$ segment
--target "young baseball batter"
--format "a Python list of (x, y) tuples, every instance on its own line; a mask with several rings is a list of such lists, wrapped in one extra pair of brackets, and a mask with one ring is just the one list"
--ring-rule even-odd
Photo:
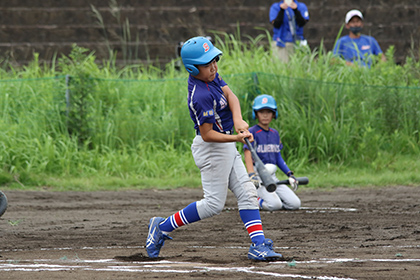
[[(297, 188), (297, 181), (293, 174), (281, 156), (281, 151), (283, 147), (279, 135), (278, 131), (269, 126), (272, 120), (278, 117), (277, 105), (275, 99), (269, 95), (261, 95), (255, 98), (252, 109), (252, 113), (253, 119), (258, 119), (258, 124), (248, 130), (253, 134), (256, 146), (255, 149), (261, 160), (266, 166), (275, 181), (279, 181), (275, 174), (277, 166), (289, 177), (290, 184), (295, 191)], [(268, 192), (265, 187), (261, 183), (254, 169), (252, 155), (247, 145), (244, 145), (245, 162), (249, 177), (258, 189), (258, 200), (260, 209), (272, 211), (283, 209), (290, 210), (295, 210), (300, 208), (301, 202), (295, 192), (285, 185), (278, 185), (275, 192)]]
[[(191, 147), (194, 160), (201, 173), (204, 198), (191, 204), (167, 218), (155, 217), (150, 219), (148, 237), (146, 243), (146, 248), (149, 258), (157, 258), (165, 240), (172, 239), (168, 234), (179, 227), (211, 217), (218, 214), (223, 210), (229, 188), (237, 198), (240, 216), (248, 232), (252, 242), (248, 254), (248, 259), (263, 261), (280, 259), (283, 255), (273, 252), (273, 242), (269, 239), (265, 238), (262, 226), (257, 199), (257, 193), (254, 185), (249, 178), (241, 157), (236, 147), (236, 142), (245, 142), (244, 138), (248, 137), (252, 142), (252, 135), (248, 130), (249, 126), (242, 118), (239, 100), (218, 73), (217, 63), (222, 52), (218, 49), (207, 39), (203, 37), (194, 37), (185, 42), (181, 50), (181, 57), (185, 68), (190, 74), (188, 81), (188, 105), (191, 118), (194, 123), (196, 134)], [(233, 134), (233, 128), (238, 133)]]

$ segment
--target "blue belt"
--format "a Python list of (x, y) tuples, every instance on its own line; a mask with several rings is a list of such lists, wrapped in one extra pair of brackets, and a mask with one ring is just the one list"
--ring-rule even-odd
[[(230, 131), (223, 131), (219, 133), (231, 135), (233, 134), (233, 130), (228, 130)], [(201, 135), (200, 132), (200, 130), (196, 130), (196, 135)]]

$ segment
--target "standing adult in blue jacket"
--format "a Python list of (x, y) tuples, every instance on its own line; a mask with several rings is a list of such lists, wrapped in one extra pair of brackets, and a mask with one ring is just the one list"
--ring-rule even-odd
[(272, 50), (275, 57), (286, 63), (289, 61), (290, 56), (294, 53), (295, 45), (300, 43), (300, 41), (304, 40), (303, 35), (303, 27), (309, 20), (309, 13), (306, 5), (295, 0), (284, 0), (273, 4), (270, 8), (269, 17), (270, 22), (273, 26), (273, 33)]

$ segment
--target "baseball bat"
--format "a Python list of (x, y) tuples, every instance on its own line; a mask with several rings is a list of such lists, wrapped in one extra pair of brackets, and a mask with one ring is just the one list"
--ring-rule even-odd
[[(306, 177), (299, 177), (295, 179), (297, 180), (299, 185), (305, 185), (309, 183), (309, 179)], [(290, 184), (288, 179), (284, 180), (282, 180), (277, 182), (277, 185), (283, 184), (288, 185)]]
[(248, 138), (245, 138), (245, 141), (251, 153), (252, 157), (254, 161), (255, 168), (262, 182), (262, 183), (266, 188), (268, 192), (273, 192), (276, 190), (277, 186), (275, 181), (269, 173), (264, 164), (258, 156), (254, 148), (250, 143)]

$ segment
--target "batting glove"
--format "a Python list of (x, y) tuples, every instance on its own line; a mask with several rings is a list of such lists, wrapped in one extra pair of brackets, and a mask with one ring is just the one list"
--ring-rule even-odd
[(251, 181), (255, 186), (258, 190), (260, 182), (259, 181), (258, 176), (253, 172), (252, 172), (248, 174)]
[(291, 188), (293, 191), (297, 191), (298, 187), (298, 182), (296, 178), (295, 177), (292, 172), (288, 173), (290, 174), (289, 177), (289, 181)]

